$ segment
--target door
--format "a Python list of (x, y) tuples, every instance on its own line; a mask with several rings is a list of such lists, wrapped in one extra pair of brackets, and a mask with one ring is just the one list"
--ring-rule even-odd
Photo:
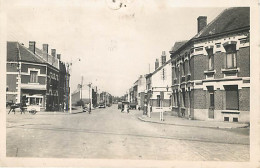
[(208, 113), (208, 118), (212, 118), (213, 120), (214, 116), (214, 91), (215, 90), (209, 92), (209, 101), (210, 103)]

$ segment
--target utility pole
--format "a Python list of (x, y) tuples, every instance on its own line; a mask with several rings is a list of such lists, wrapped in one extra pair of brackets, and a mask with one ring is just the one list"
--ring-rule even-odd
[(88, 87), (89, 85), (89, 99), (90, 101), (89, 112), (91, 112), (92, 98), (91, 99), (92, 95), (90, 98), (90, 93), (92, 89), (91, 88), (92, 83), (89, 83)]
[(82, 100), (82, 96), (83, 82), (83, 76), (81, 76), (81, 80), (80, 91), (80, 95), (81, 93), (80, 98), (81, 102), (80, 100), (81, 103), (81, 106), (83, 106), (82, 102), (83, 104)]
[(72, 97), (71, 84), (71, 78), (72, 72), (71, 65), (72, 67), (72, 62), (71, 62), (69, 67), (70, 79), (69, 78), (70, 82), (69, 83), (70, 87), (70, 91), (69, 89), (70, 95), (70, 104), (69, 102), (70, 106), (70, 110), (69, 112), (71, 115), (72, 111), (72, 100), (71, 95)]

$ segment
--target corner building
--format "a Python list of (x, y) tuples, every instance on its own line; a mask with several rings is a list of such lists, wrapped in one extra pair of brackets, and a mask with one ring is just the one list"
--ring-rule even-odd
[(209, 120), (235, 122), (249, 122), (250, 104), (250, 22), (250, 9), (246, 7), (240, 7), (236, 8), (230, 8), (225, 10), (210, 23), (207, 25), (207, 17), (201, 15), (198, 19), (198, 34), (188, 41), (176, 42), (171, 51), (172, 77), (172, 108), (174, 114), (182, 117), (203, 120)]

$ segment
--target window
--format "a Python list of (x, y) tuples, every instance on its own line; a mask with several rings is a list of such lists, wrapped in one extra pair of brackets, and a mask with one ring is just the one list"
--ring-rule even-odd
[(177, 106), (176, 93), (174, 93), (173, 98), (173, 105), (176, 107)]
[(30, 83), (37, 83), (38, 81), (38, 75), (37, 77), (38, 73), (37, 71), (30, 71)]
[[(25, 104), (29, 105), (38, 105), (42, 106), (42, 98), (32, 97), (30, 97), (29, 100), (30, 101)], [(28, 100), (27, 99), (27, 101), (28, 101)]]
[(175, 79), (176, 77), (175, 67), (172, 67), (172, 78)]
[(161, 99), (160, 101), (160, 95), (157, 95), (157, 107), (160, 107), (160, 103)]
[(213, 70), (214, 68), (214, 58), (213, 49), (209, 49), (207, 50), (208, 56), (208, 70)]
[(238, 122), (238, 118), (233, 118), (233, 122)]
[(210, 108), (214, 108), (214, 92), (211, 92), (210, 95)]
[(185, 62), (183, 58), (182, 61), (183, 62), (182, 65), (182, 76), (186, 75), (185, 74)]
[(185, 99), (185, 89), (182, 89), (182, 100), (183, 102), (182, 107), (185, 107), (186, 104)]
[(224, 121), (229, 121), (229, 117), (224, 117)]
[(236, 55), (237, 55), (236, 50), (236, 45), (234, 44), (230, 45), (228, 45), (225, 47), (226, 51), (226, 55), (225, 66), (227, 69), (234, 68), (236, 68), (237, 64), (236, 66), (236, 58), (237, 60)]
[(214, 104), (214, 87), (212, 86), (207, 86), (208, 91), (209, 95), (209, 108), (212, 109), (213, 109), (215, 105)]
[(225, 87), (226, 95), (226, 109), (229, 110), (239, 110), (238, 92), (238, 86), (236, 85), (226, 85), (228, 86), (223, 86)]

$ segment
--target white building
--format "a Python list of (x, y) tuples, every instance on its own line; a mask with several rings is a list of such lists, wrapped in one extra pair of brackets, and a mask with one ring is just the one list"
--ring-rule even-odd
[(92, 100), (92, 87), (90, 87), (87, 85), (83, 85), (82, 89), (80, 85), (79, 84), (77, 88), (72, 94), (72, 103), (73, 105), (77, 105), (77, 103), (81, 100), (85, 103), (83, 104), (87, 104), (91, 102), (90, 101)]
[(162, 52), (161, 61), (161, 66), (159, 66), (159, 62), (157, 58), (155, 65), (155, 71), (148, 75), (147, 75), (146, 79), (147, 83), (148, 101), (148, 107), (152, 106), (151, 107), (152, 112), (169, 111), (171, 111), (171, 88), (170, 90), (172, 83), (172, 75), (171, 62), (169, 59), (166, 63), (166, 56), (165, 51)]

